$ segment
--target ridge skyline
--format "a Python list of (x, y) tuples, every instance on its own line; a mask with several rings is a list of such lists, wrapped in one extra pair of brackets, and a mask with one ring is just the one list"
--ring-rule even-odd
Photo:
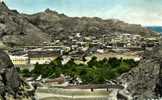
[[(63, 13), (68, 16), (73, 17), (98, 17), (104, 19), (118, 19), (131, 24), (140, 24), (143, 26), (162, 26), (161, 15), (160, 9), (161, 10), (162, 10), (162, 6), (160, 5), (162, 2), (162, 1), (158, 0), (154, 1), (156, 0), (147, 1), (149, 0), (135, 0), (137, 1), (127, 0), (123, 1), (119, 0), (82, 0), (78, 1), (70, 0), (52, 0), (54, 1), (46, 0), (42, 0), (36, 1), (30, 0), (24, 1), (26, 0), (6, 0), (5, 2), (8, 6), (9, 8), (18, 10), (20, 13), (33, 14), (39, 12), (41, 12), (48, 8), (49, 8), (60, 13)], [(11, 3), (14, 2), (16, 3)]]

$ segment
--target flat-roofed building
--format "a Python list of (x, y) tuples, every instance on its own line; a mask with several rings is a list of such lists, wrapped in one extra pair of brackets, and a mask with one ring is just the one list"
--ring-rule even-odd
[(60, 53), (55, 51), (29, 51), (28, 54), (29, 60), (30, 62), (28, 63), (32, 64), (36, 64), (37, 63), (42, 64), (49, 63), (53, 60), (60, 56)]
[(28, 56), (22, 56), (24, 55), (20, 56), (21, 55), (18, 56), (14, 55), (10, 55), (10, 57), (14, 65), (27, 65), (29, 61)]

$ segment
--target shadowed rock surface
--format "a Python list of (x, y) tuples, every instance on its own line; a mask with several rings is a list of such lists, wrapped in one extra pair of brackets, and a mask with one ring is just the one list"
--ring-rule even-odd
[(12, 100), (23, 100), (19, 98), (29, 97), (27, 98), (30, 100), (29, 98), (33, 96), (34, 96), (32, 92), (33, 91), (25, 91), (24, 86), (23, 88), (24, 84), (24, 83), (20, 78), (15, 67), (14, 66), (9, 57), (6, 53), (0, 50), (0, 100), (5, 100), (7, 98), (12, 96)]
[(13, 95), (17, 94), (15, 93), (18, 92), (18, 89), (20, 85), (20, 80), (15, 68), (14, 67), (10, 59), (7, 54), (2, 51), (0, 51), (0, 94), (3, 95), (6, 93), (8, 93)]
[(36, 45), (40, 45), (44, 42), (48, 42), (49, 40), (49, 35), (43, 32), (37, 27), (35, 26), (31, 23), (28, 20), (15, 10), (12, 10), (8, 9), (8, 8), (4, 2), (3, 2), (1, 3), (0, 4), (0, 39), (6, 44), (10, 46), (19, 45), (30, 45), (34, 44)]
[(162, 84), (161, 86), (162, 80), (162, 69), (161, 71), (162, 65), (162, 47), (157, 47), (156, 49), (155, 47), (153, 51), (145, 51), (143, 59), (140, 63), (138, 67), (134, 68), (130, 71), (129, 72), (122, 75), (117, 79), (124, 84), (122, 85), (125, 85), (125, 90), (119, 91), (120, 94), (123, 94), (127, 96), (128, 97), (132, 97), (138, 99), (136, 100), (152, 99), (157, 98), (162, 96), (162, 91), (161, 93), (162, 88)]

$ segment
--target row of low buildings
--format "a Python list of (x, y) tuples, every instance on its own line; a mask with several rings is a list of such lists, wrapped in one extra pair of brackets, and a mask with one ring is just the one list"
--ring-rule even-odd
[(11, 55), (11, 54), (9, 55), (14, 65), (26, 65), (30, 64), (32, 65), (37, 63), (42, 64), (48, 63), (55, 59), (56, 58), (60, 55), (60, 53), (55, 51), (29, 51), (24, 54), (20, 55)]

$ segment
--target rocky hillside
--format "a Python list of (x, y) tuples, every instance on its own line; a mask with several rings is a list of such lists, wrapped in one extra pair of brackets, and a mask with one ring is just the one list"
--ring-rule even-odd
[(47, 9), (43, 12), (38, 13), (31, 15), (25, 15), (28, 20), (34, 25), (38, 27), (45, 32), (49, 34), (52, 34), (54, 37), (62, 35), (66, 36), (66, 34), (79, 32), (83, 34), (84, 35), (97, 35), (108, 34), (112, 34), (115, 32), (119, 32), (123, 33), (126, 32), (132, 34), (139, 34), (145, 36), (149, 36), (156, 35), (156, 33), (151, 31), (151, 30), (144, 28), (140, 25), (131, 24), (125, 23), (121, 21), (117, 20), (111, 20), (113, 19), (108, 20), (104, 20), (96, 17), (92, 18), (86, 17), (80, 17), (82, 18), (76, 17), (69, 17), (63, 14), (60, 14), (56, 12), (49, 9)]
[(20, 85), (20, 80), (16, 72), (16, 70), (13, 66), (13, 65), (10, 60), (9, 58), (4, 52), (0, 51), (0, 94), (3, 98), (5, 94), (8, 93), (13, 95), (16, 94), (17, 91)]
[(162, 84), (161, 86), (162, 80), (162, 59), (161, 61), (162, 53), (162, 47), (157, 47), (159, 48), (156, 48), (152, 51), (145, 51), (143, 59), (140, 63), (138, 67), (134, 68), (130, 71), (129, 72), (122, 75), (118, 78), (118, 82), (119, 80), (125, 86), (125, 90), (118, 92), (128, 97), (138, 98), (137, 99), (137, 100), (141, 100), (150, 99), (156, 98), (160, 96), (161, 98), (162, 94)]
[(24, 100), (21, 98), (29, 97), (27, 98), (32, 98), (33, 95), (34, 97), (34, 91), (32, 94), (32, 91), (26, 91), (24, 87), (25, 86), (23, 81), (20, 78), (16, 70), (16, 69), (10, 59), (8, 55), (4, 52), (0, 50), (0, 100)]
[(96, 18), (81, 17), (83, 18), (75, 17), (69, 17), (63, 14), (60, 14), (56, 12), (49, 9), (48, 9), (43, 12), (38, 13), (30, 15), (22, 14), (21, 14), (15, 10), (10, 10), (3, 2), (1, 3), (0, 4), (0, 38), (5, 44), (9, 44), (10, 46), (19, 45), (40, 45), (44, 42), (49, 42), (54, 39), (60, 37), (65, 37), (73, 33), (77, 33), (79, 32), (83, 34), (84, 35), (93, 35), (112, 34), (117, 31), (123, 33), (123, 32), (127, 32), (133, 34), (138, 34), (146, 36), (156, 35), (154, 34), (157, 34), (147, 29), (142, 27), (139, 25), (131, 25), (118, 20), (105, 20), (95, 17)]
[(37, 27), (28, 21), (25, 17), (20, 14), (15, 10), (10, 10), (3, 2), (1, 3), (0, 4), (0, 37), (3, 42), (12, 46), (13, 45), (27, 45), (36, 44), (40, 44), (46, 41), (47, 43), (49, 39), (49, 38), (48, 34), (45, 33)]

